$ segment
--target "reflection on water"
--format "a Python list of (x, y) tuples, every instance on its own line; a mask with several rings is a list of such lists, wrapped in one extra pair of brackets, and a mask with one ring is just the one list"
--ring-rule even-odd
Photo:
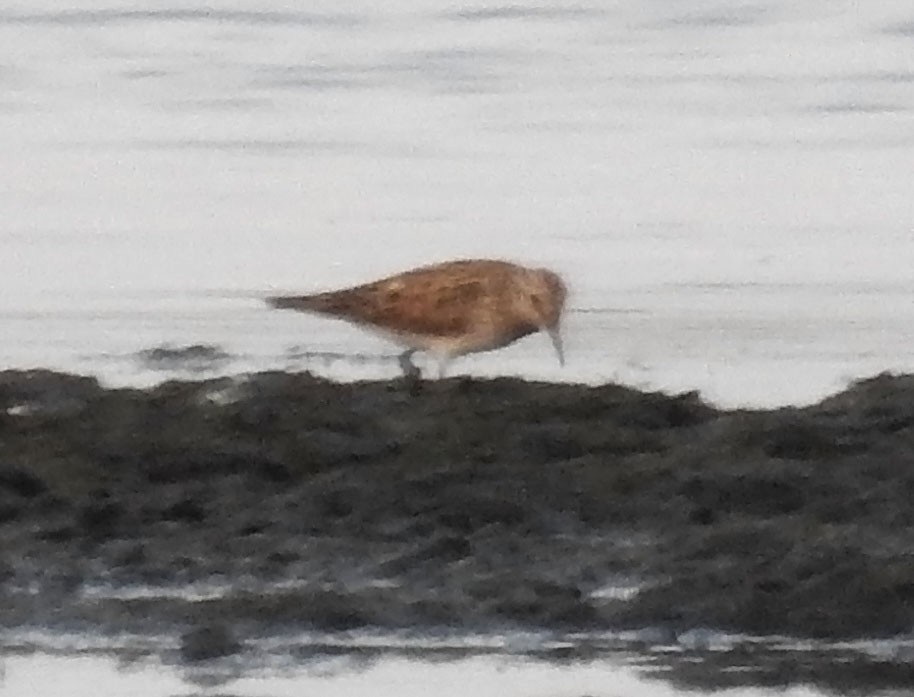
[(26, 697), (59, 694), (59, 685), (67, 685), (67, 695), (94, 697), (202, 695), (233, 695), (239, 697), (302, 695), (450, 695), (609, 697), (644, 695), (654, 697), (725, 692), (732, 697), (753, 697), (772, 694), (815, 697), (827, 694), (903, 694), (914, 678), (910, 636), (878, 641), (832, 642), (728, 634), (698, 629), (675, 638), (657, 630), (600, 634), (509, 633), (480, 635), (376, 632), (283, 634), (244, 640), (239, 653), (218, 659), (185, 662), (174, 638), (163, 636), (65, 634), (43, 630), (11, 633), (0, 650), (0, 693)]
[[(30, 656), (8, 656), (3, 659), (3, 679), (0, 685), (6, 694), (29, 697), (61, 694), (61, 685), (71, 697), (164, 697), (217, 694), (241, 697), (298, 697), (309, 694), (344, 697), (371, 695), (398, 697), (426, 697), (432, 693), (443, 697), (473, 695), (477, 697), (548, 697), (590, 695), (597, 697), (663, 697), (684, 694), (666, 682), (642, 678), (636, 669), (620, 661), (585, 661), (561, 664), (527, 659), (483, 656), (447, 661), (427, 661), (417, 658), (389, 657), (363, 662), (349, 658), (326, 660), (316, 665), (287, 666), (275, 671), (256, 670), (247, 675), (226, 666), (218, 668), (181, 668), (150, 661), (126, 662), (103, 656), (62, 656), (39, 654)], [(787, 697), (811, 697), (824, 694), (808, 687), (780, 689), (777, 694)], [(742, 688), (726, 693), (734, 697), (757, 697), (772, 694), (763, 688)]]

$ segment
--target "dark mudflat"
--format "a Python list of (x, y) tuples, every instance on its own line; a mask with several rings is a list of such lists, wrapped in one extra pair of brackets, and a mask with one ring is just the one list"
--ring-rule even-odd
[[(700, 626), (738, 632), (829, 638), (896, 635), (914, 628), (914, 376), (876, 376), (812, 407), (759, 411), (719, 411), (692, 394), (671, 396), (610, 385), (600, 387), (459, 378), (407, 385), (400, 381), (338, 384), (304, 374), (264, 373), (238, 379), (166, 383), (149, 390), (103, 390), (93, 379), (41, 371), (0, 372), (0, 626), (88, 626), (103, 631), (172, 631), (185, 636), (188, 656), (226, 653), (249, 635), (304, 628), (328, 629), (445, 627), (486, 631), (507, 627), (573, 629), (653, 627), (675, 634)], [(177, 585), (208, 581), (224, 588), (211, 598), (111, 596), (86, 589)]]

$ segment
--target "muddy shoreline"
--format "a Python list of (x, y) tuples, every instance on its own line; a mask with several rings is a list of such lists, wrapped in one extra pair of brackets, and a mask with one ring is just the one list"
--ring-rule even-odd
[[(597, 630), (650, 627), (673, 636), (699, 628), (817, 638), (883, 637), (909, 633), (914, 618), (914, 376), (877, 375), (811, 407), (748, 412), (717, 410), (695, 394), (667, 395), (608, 385), (599, 387), (460, 378), (410, 385), (397, 381), (339, 384), (304, 374), (269, 373), (194, 382), (169, 382), (148, 390), (104, 389), (92, 378), (41, 371), (0, 372), (0, 627), (82, 627), (101, 632), (181, 631), (190, 659), (233, 650), (239, 638), (298, 629), (420, 628)], [(198, 596), (131, 593), (123, 589), (187, 587), (187, 583), (220, 590)]]

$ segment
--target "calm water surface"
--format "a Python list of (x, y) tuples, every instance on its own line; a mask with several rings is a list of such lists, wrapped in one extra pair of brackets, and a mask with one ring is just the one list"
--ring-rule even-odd
[[(548, 697), (588, 695), (603, 697), (669, 697), (681, 693), (664, 683), (640, 678), (633, 669), (610, 663), (584, 663), (566, 666), (526, 660), (509, 660), (485, 657), (445, 662), (429, 662), (392, 658), (365, 665), (336, 666), (332, 664), (323, 668), (271, 671), (268, 676), (238, 677), (192, 669), (183, 671), (145, 662), (122, 662), (93, 656), (67, 657), (44, 656), (40, 658), (11, 658), (6, 661), (5, 678), (0, 685), (18, 697), (43, 697), (60, 693), (61, 685), (68, 685), (67, 694), (76, 697), (167, 697), (227, 694), (218, 690), (230, 689), (234, 697), (295, 697), (305, 694), (317, 694), (328, 697), (354, 697), (358, 695), (376, 695), (384, 697), (424, 697), (432, 693), (446, 697), (504, 697), (516, 695), (526, 697)], [(747, 688), (728, 692), (733, 697), (768, 697), (776, 694), (770, 690)], [(804, 687), (775, 693), (784, 697), (821, 697), (824, 693)]]
[[(391, 641), (391, 637), (352, 636), (333, 651), (307, 644), (297, 645), (293, 636), (247, 644), (242, 656), (186, 664), (177, 659), (173, 642), (150, 637), (128, 648), (129, 641), (115, 650), (118, 638), (103, 639), (76, 651), (71, 638), (45, 636), (46, 652), (35, 654), (8, 647), (0, 650), (0, 692), (21, 697), (41, 697), (59, 694), (62, 684), (73, 697), (162, 697), (189, 696), (282, 697), (307, 694), (347, 697), (358, 695), (405, 697), (429, 695), (495, 697), (672, 697), (676, 695), (724, 694), (733, 697), (820, 697), (837, 692), (873, 695), (858, 683), (824, 679), (829, 688), (815, 688), (809, 683), (790, 686), (783, 676), (802, 673), (801, 666), (809, 666), (814, 647), (793, 643), (792, 655), (786, 643), (766, 650), (748, 638), (711, 641), (711, 669), (699, 671), (700, 655), (675, 643), (643, 653), (621, 650), (584, 651), (578, 658), (550, 659), (535, 655), (533, 637), (515, 637), (515, 650), (526, 641), (532, 654), (522, 655), (505, 650), (504, 637), (477, 637), (477, 641)], [(852, 661), (861, 651), (846, 646), (840, 656), (835, 645), (820, 657), (825, 660)], [(858, 672), (870, 676), (870, 684), (878, 684), (879, 658), (870, 650), (870, 664)], [(876, 690), (880, 696), (909, 694), (900, 689)], [(751, 687), (750, 675), (757, 675), (760, 682), (771, 687)], [(758, 649), (757, 666), (746, 662)], [(720, 658), (730, 652), (738, 657)]]
[(902, 0), (877, 3), (667, 0), (573, 3), (311, 2), (233, 0), (212, 5), (159, 3), (19, 0), (0, 8), (0, 202), (4, 214), (0, 233), (0, 366), (42, 365), (94, 373), (118, 383), (146, 383), (167, 377), (136, 360), (136, 351), (162, 345), (215, 344), (229, 354), (219, 371), (306, 367), (341, 378), (393, 376), (392, 347), (336, 322), (264, 311), (258, 298), (268, 290), (311, 290), (356, 282), (425, 262), (461, 256), (494, 256), (553, 266), (567, 276), (575, 292), (567, 328), (570, 367), (560, 371), (541, 336), (506, 351), (460, 362), (456, 371), (597, 382), (613, 379), (647, 387), (700, 390), (721, 403), (808, 401), (881, 369), (913, 369), (914, 172), (914, 7)]

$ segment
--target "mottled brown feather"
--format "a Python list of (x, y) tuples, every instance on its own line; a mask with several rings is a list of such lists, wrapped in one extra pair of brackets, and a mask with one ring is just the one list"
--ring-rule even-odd
[(564, 300), (564, 286), (558, 276), (544, 270), (535, 270), (496, 260), (463, 260), (443, 263), (412, 270), (373, 282), (345, 289), (309, 295), (267, 298), (274, 307), (308, 311), (345, 319), (357, 324), (370, 326), (395, 335), (431, 337), (449, 342), (455, 354), (503, 346), (547, 326), (557, 326)]
[[(488, 262), (467, 261), (447, 263), (410, 271), (374, 282), (342, 290), (302, 296), (269, 298), (274, 307), (309, 311), (343, 318), (361, 324), (368, 324), (394, 331), (441, 336), (456, 336), (468, 332), (472, 314), (467, 314), (467, 307), (485, 307), (496, 279), (480, 275), (482, 271), (507, 273), (509, 265), (503, 262)], [(446, 280), (442, 276), (442, 271), (447, 271)]]

